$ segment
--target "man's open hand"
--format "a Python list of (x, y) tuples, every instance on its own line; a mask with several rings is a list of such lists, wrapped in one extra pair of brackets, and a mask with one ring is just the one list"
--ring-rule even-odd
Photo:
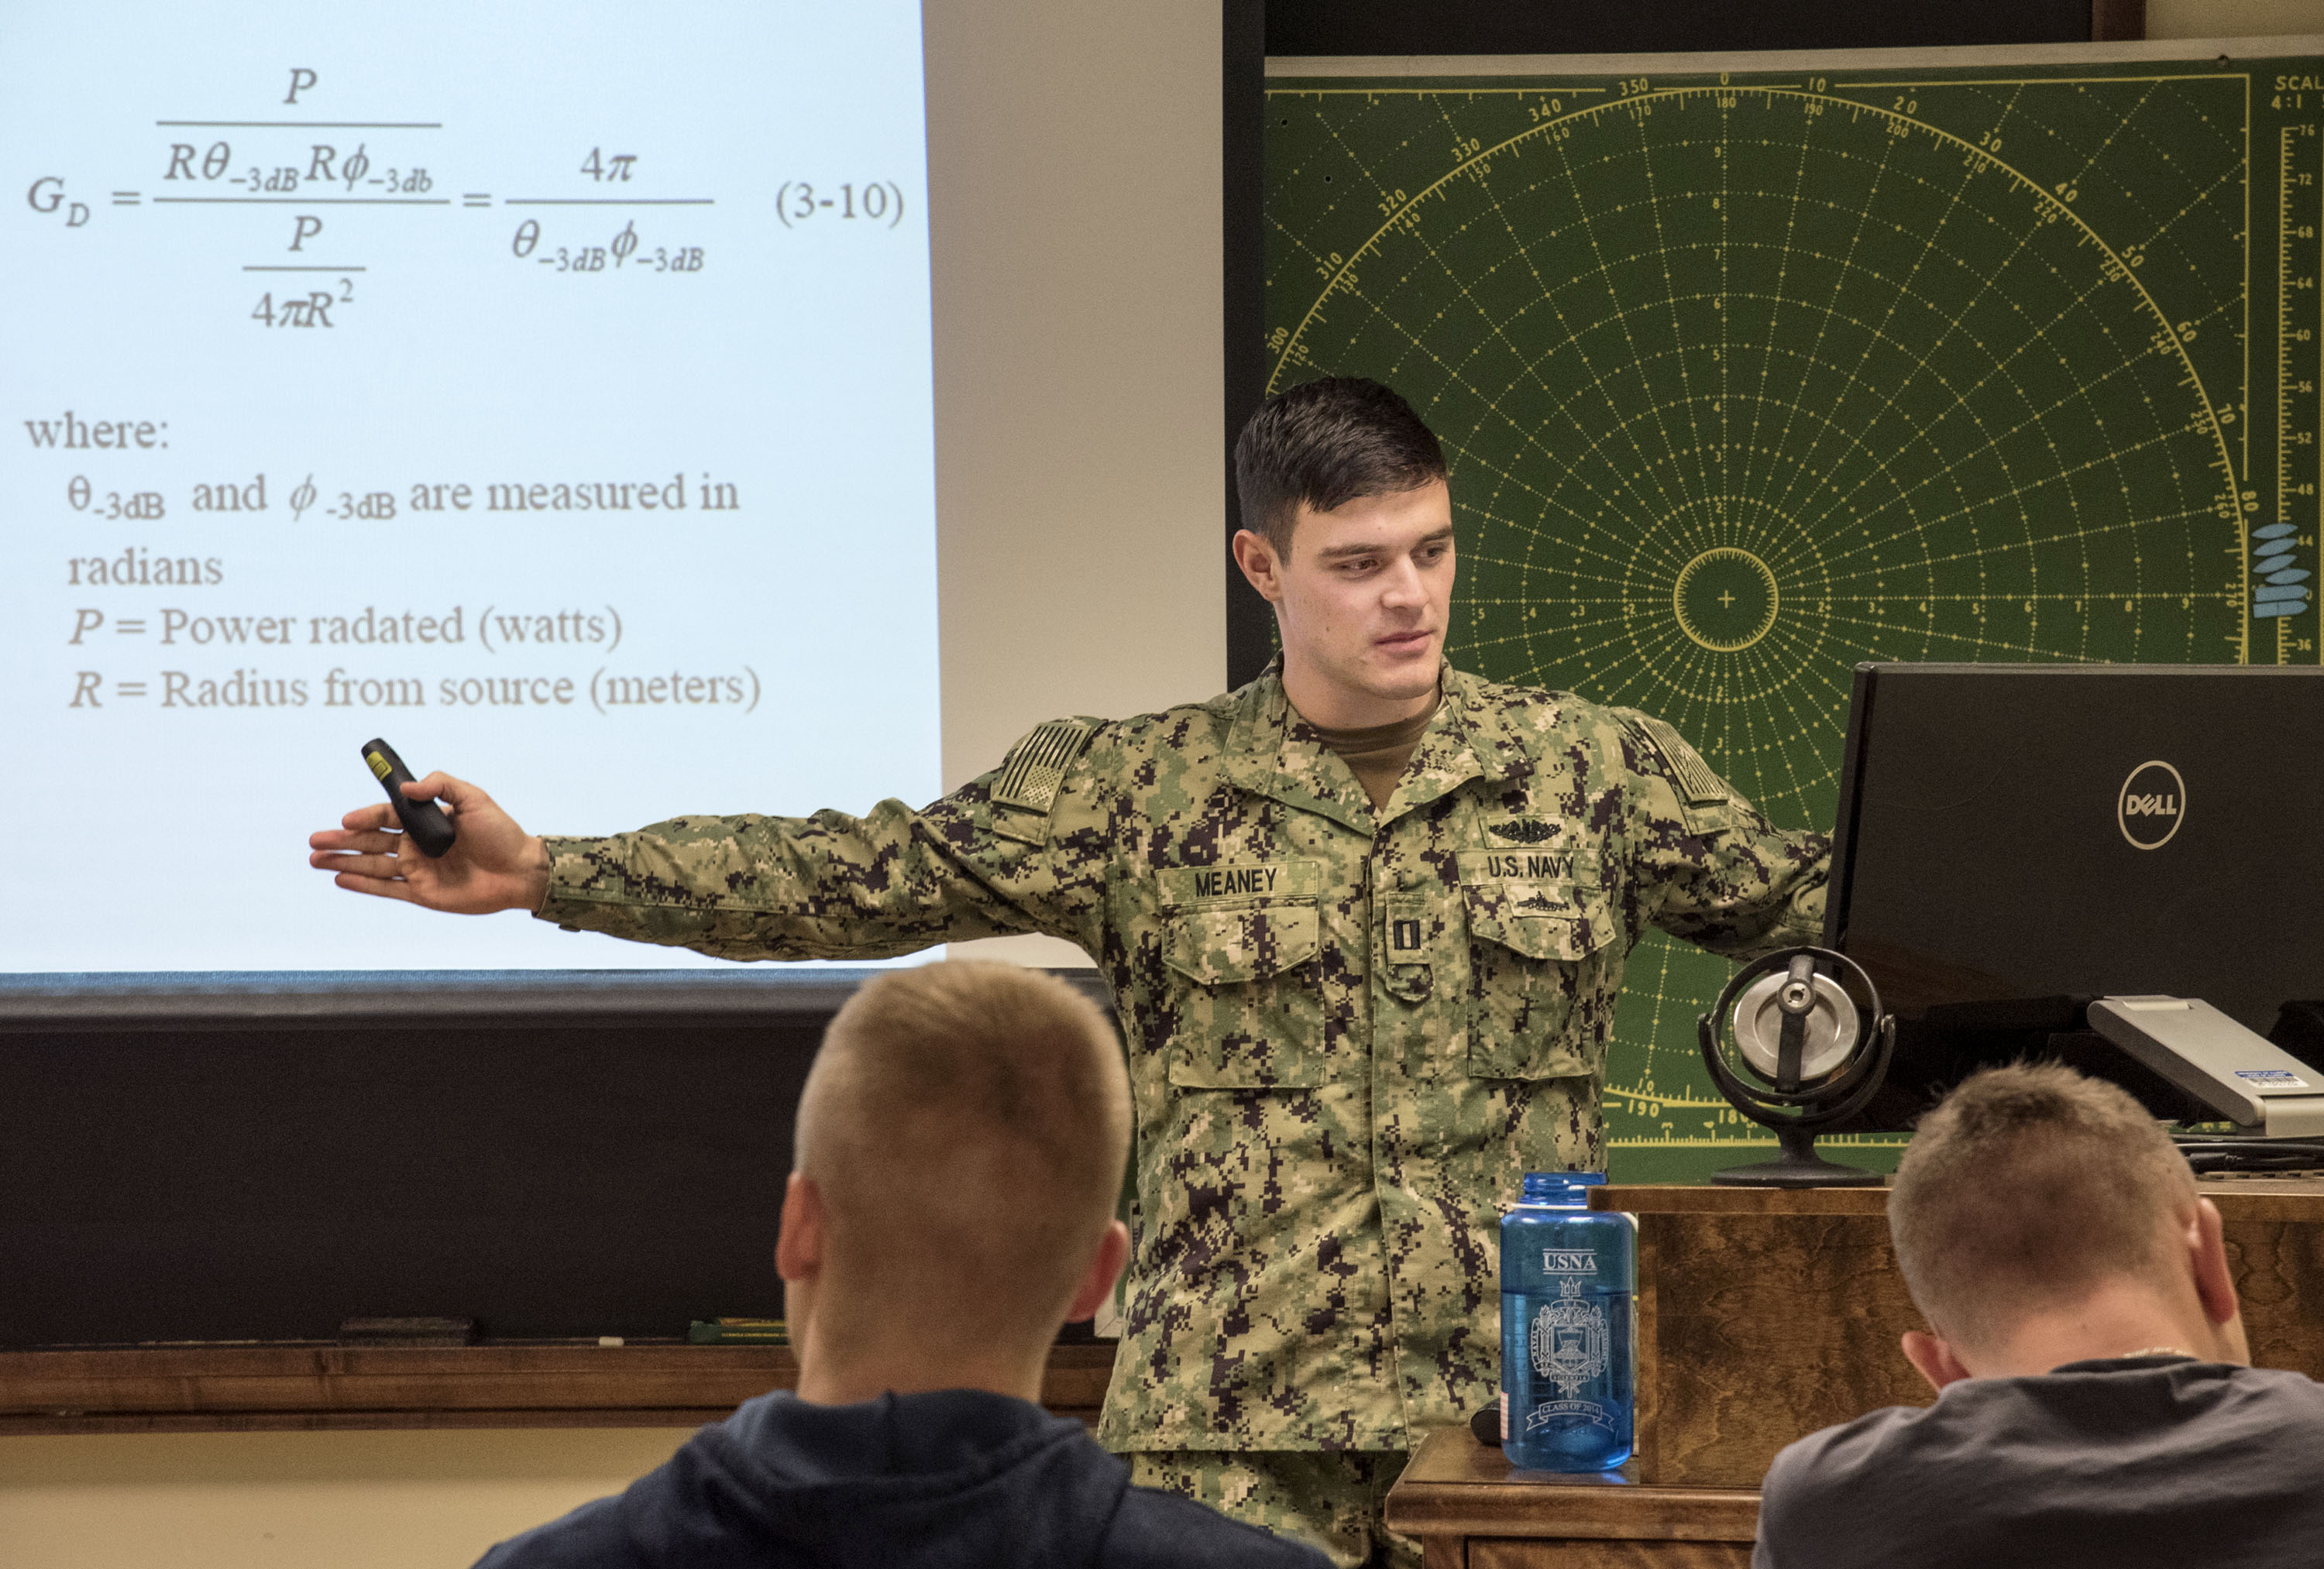
[(425, 857), (400, 830), (392, 805), (384, 800), (346, 813), (340, 828), (311, 834), (309, 865), (333, 873), (338, 887), (410, 902), (432, 909), (469, 914), (538, 907), (548, 887), (549, 863), (542, 840), (529, 835), (479, 787), (438, 771), (402, 786), (406, 797), (415, 801), (440, 799), (457, 831), (456, 843), (440, 860)]

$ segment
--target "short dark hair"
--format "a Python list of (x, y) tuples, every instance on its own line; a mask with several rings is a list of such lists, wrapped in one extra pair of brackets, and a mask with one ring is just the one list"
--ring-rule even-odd
[(1245, 425), (1235, 445), (1236, 477), (1243, 525), (1263, 535), (1280, 555), (1287, 553), (1298, 505), (1326, 512), (1359, 498), (1406, 491), (1447, 476), (1440, 443), (1401, 396), (1382, 383), (1359, 377), (1328, 377), (1295, 386), (1268, 399)]
[(1909, 1292), (1935, 1331), (1955, 1343), (1985, 1347), (1999, 1343), (2026, 1312), (2077, 1299), (2106, 1278), (2146, 1276), (2162, 1264), (2162, 1227), (2198, 1197), (2190, 1169), (2155, 1120), (2126, 1091), (2052, 1062), (1997, 1067), (1970, 1076), (1918, 1124), (1886, 1205), (1895, 1251)]

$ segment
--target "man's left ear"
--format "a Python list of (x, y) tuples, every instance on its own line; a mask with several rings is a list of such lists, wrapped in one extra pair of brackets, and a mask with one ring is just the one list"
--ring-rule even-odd
[(1111, 1295), (1128, 1256), (1130, 1238), (1126, 1225), (1118, 1219), (1110, 1223), (1071, 1301), (1064, 1322), (1075, 1324), (1091, 1318)]
[(826, 1217), (818, 1190), (813, 1182), (797, 1170), (789, 1175), (780, 1215), (776, 1260), (779, 1275), (787, 1281), (810, 1279), (819, 1271), (825, 1243)]
[(2196, 1291), (2207, 1319), (2214, 1326), (2225, 1326), (2238, 1317), (2239, 1304), (2224, 1244), (2223, 1225), (2218, 1211), (2209, 1197), (2199, 1197), (2186, 1234)]
[(1908, 1359), (1933, 1390), (1940, 1393), (1950, 1384), (1973, 1376), (1950, 1344), (1932, 1333), (1908, 1330), (1901, 1337), (1902, 1349)]
[(1262, 535), (1246, 528), (1234, 535), (1231, 546), (1233, 558), (1252, 589), (1271, 604), (1281, 600), (1280, 564), (1271, 543)]

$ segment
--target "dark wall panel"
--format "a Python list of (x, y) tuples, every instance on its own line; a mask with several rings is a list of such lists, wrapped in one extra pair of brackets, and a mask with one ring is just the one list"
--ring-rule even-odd
[(264, 985), (187, 976), (148, 986), (95, 977), (16, 977), (0, 989), (0, 1345), (330, 1338), (344, 1317), (377, 1315), (473, 1316), (493, 1337), (682, 1336), (689, 1317), (781, 1311), (772, 1257), (798, 1096), (825, 1025), (857, 977), (825, 972), (622, 977), (307, 977)]
[[(713, 971), (0, 977), (0, 1347), (178, 1341), (327, 1340), (351, 1316), (472, 1317), (491, 1339), (684, 1336), (689, 1318), (782, 1311), (773, 1257), (798, 1095), (827, 1022), (872, 970), (741, 968)], [(1067, 977), (1105, 1003), (1093, 971)], [(911, 1152), (940, 1176), (943, 1151)]]
[(1951, 5), (1875, 5), (1854, 0), (1642, 0), (1630, 4), (1525, 3), (1521, 0), (1456, 0), (1421, 6), (1392, 0), (1269, 0), (1266, 6), (1266, 49), (1270, 55), (1520, 54), (1822, 49), (2086, 41), (2091, 37), (2091, 0), (1966, 0)]

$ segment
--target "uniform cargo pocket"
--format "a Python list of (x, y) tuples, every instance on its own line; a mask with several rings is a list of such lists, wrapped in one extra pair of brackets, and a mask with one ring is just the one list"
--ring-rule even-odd
[(1314, 1087), (1327, 1081), (1322, 1047), (1318, 910), (1313, 900), (1273, 900), (1261, 903), (1176, 908), (1168, 913), (1164, 959), (1185, 981), (1176, 1001), (1181, 1018), (1168, 1075), (1171, 1084), (1194, 1088), (1266, 1088)]
[(1462, 891), (1469, 925), (1472, 978), (1468, 1044), (1469, 1070), (1472, 1077), (1533, 1079), (1586, 1074), (1595, 1068), (1599, 1043), (1574, 1039), (1572, 1025), (1578, 998), (1594, 992), (1613, 949), (1611, 917), (1601, 904), (1578, 895), (1573, 887), (1504, 882), (1465, 885)]

